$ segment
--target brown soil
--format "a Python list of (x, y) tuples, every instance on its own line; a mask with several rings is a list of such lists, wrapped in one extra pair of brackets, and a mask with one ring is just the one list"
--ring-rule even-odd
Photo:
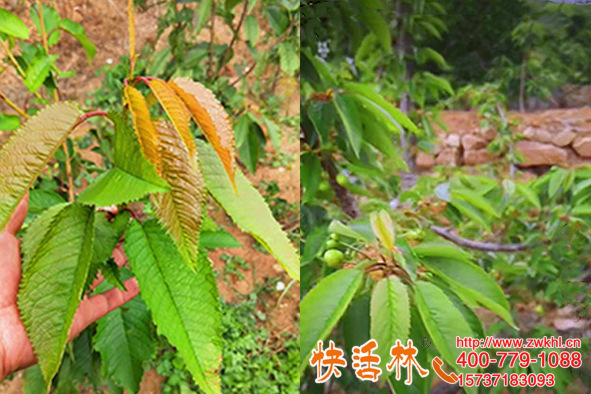
[[(76, 77), (60, 81), (60, 93), (62, 98), (82, 102), (87, 94), (100, 86), (102, 78), (95, 73), (106, 64), (116, 64), (121, 56), (129, 52), (126, 14), (127, 0), (94, 1), (90, 0), (47, 0), (43, 2), (57, 9), (61, 16), (69, 18), (83, 25), (89, 38), (97, 46), (97, 55), (89, 65), (83, 50), (73, 38), (63, 34), (59, 45), (50, 49), (51, 53), (60, 53), (58, 67), (63, 70), (76, 69)], [(244, 273), (244, 280), (232, 279), (231, 283), (226, 283), (221, 276), (218, 283), (221, 296), (229, 302), (240, 302), (247, 295), (271, 278), (277, 278), (287, 286), (291, 281), (273, 257), (257, 250), (253, 246), (255, 239), (239, 230), (219, 208), (211, 208), (210, 212), (217, 222), (222, 225), (242, 244), (244, 248), (220, 249), (210, 254), (216, 270), (223, 271), (224, 261), (220, 260), (223, 253), (243, 257), (252, 267)], [(297, 129), (284, 130), (282, 152), (293, 157), (293, 161), (285, 167), (261, 166), (254, 175), (247, 175), (256, 187), (263, 181), (267, 182), (276, 181), (280, 188), (280, 197), (291, 203), (299, 203), (299, 143)], [(297, 334), (299, 325), (299, 286), (294, 284), (277, 304), (282, 293), (276, 290), (264, 298), (264, 308), (268, 315), (266, 326), (273, 342), (266, 345), (280, 347), (280, 335), (285, 332)], [(157, 18), (165, 11), (161, 5), (137, 14), (136, 18), (138, 51), (146, 45), (160, 49), (167, 44), (166, 34), (156, 43)], [(21, 78), (9, 67), (0, 77), (0, 90), (21, 107), (28, 107), (33, 96), (24, 88)], [(281, 113), (285, 115), (297, 115), (299, 111), (299, 85), (295, 79), (286, 78), (278, 81), (274, 94), (286, 97)], [(2, 6), (18, 15), (28, 26), (33, 26), (29, 16), (29, 4), (18, 0), (6, 0)], [(163, 378), (154, 371), (147, 371), (140, 393), (160, 393)], [(14, 380), (0, 384), (0, 394), (13, 394), (22, 393), (22, 377), (17, 373)], [(222, 28), (223, 24), (220, 18), (214, 37), (216, 44), (231, 41), (231, 31)], [(252, 64), (246, 45), (238, 41), (233, 62), (239, 62), (245, 59)], [(228, 66), (220, 73), (231, 78), (235, 77), (234, 66)], [(255, 113), (258, 109), (255, 98), (249, 98), (249, 105)], [(4, 102), (0, 102), (0, 112), (13, 113)], [(281, 223), (294, 231), (298, 223)], [(204, 29), (200, 35), (209, 40), (209, 29)], [(266, 151), (274, 156), (274, 149), (269, 146)], [(1, 143), (8, 133), (0, 133)], [(6, 57), (0, 47), (0, 60)], [(270, 69), (266, 74), (270, 76), (276, 71)], [(261, 30), (265, 32), (265, 24), (261, 22)], [(253, 74), (249, 75), (249, 80), (255, 78)], [(101, 158), (95, 158), (99, 165)], [(33, 40), (41, 39), (32, 35)]]

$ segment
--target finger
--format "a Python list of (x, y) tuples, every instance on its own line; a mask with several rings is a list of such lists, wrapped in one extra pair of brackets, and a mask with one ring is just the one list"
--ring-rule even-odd
[(12, 217), (5, 230), (5, 231), (15, 236), (22, 226), (27, 216), (29, 199), (29, 194), (27, 193), (19, 205), (15, 210)]
[(106, 292), (83, 300), (80, 305), (70, 331), (70, 340), (75, 337), (89, 325), (113, 310), (123, 305), (135, 297), (139, 294), (139, 287), (135, 277), (124, 282), (127, 291), (123, 291), (116, 288), (110, 290)]
[[(114, 250), (112, 254), (112, 257), (119, 268), (120, 268), (125, 265), (128, 261), (127, 257), (124, 253), (122, 248), (119, 244)], [(91, 286), (91, 290), (93, 290), (98, 286), (104, 281), (104, 277), (99, 273), (97, 276), (97, 279), (94, 280)]]
[(0, 233), (0, 309), (15, 303), (21, 276), (21, 260), (19, 240), (13, 235), (6, 232)]

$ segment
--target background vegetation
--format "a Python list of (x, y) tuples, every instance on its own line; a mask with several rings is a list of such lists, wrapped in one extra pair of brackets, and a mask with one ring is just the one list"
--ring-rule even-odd
[[(516, 124), (507, 118), (508, 111), (560, 107), (570, 87), (589, 84), (591, 8), (540, 1), (446, 1), (366, 0), (362, 1), (315, 1), (302, 4), (302, 204), (301, 208), (302, 254), (302, 352), (300, 360), (303, 392), (320, 392), (326, 388), (313, 382), (316, 371), (308, 366), (311, 348), (317, 340), (331, 338), (344, 349), (349, 360), (351, 348), (372, 337), (392, 342), (394, 338), (430, 338), (435, 346), (419, 350), (429, 362), (437, 354), (452, 368), (455, 363), (452, 341), (459, 332), (504, 337), (572, 336), (584, 338), (584, 349), (588, 349), (587, 332), (589, 313), (588, 263), (589, 243), (589, 168), (538, 168), (534, 173), (519, 165), (522, 159), (512, 146), (520, 137), (515, 131)], [(443, 110), (450, 109), (477, 111), (482, 133), (492, 127), (497, 137), (486, 147), (490, 153), (503, 153), (502, 161), (475, 167), (437, 166), (426, 174), (415, 169), (415, 156), (419, 151), (434, 152), (437, 129), (454, 133), (439, 120)], [(341, 378), (328, 382), (333, 390), (419, 392), (454, 392), (458, 389), (432, 380), (434, 374), (403, 389), (393, 378), (376, 384), (360, 383), (349, 367)], [(557, 370), (556, 392), (583, 392), (591, 377), (588, 356), (580, 370)], [(455, 316), (449, 320), (435, 320), (420, 299), (444, 315)], [(467, 271), (480, 272), (471, 291)], [(528, 370), (508, 369), (499, 372), (541, 372), (537, 367)], [(389, 308), (374, 309), (388, 298)], [(389, 336), (379, 329), (390, 323)], [(466, 391), (499, 392), (499, 388)], [(333, 299), (318, 306), (319, 299)], [(409, 317), (402, 312), (408, 308), (412, 311)], [(399, 327), (402, 320), (411, 328)]]

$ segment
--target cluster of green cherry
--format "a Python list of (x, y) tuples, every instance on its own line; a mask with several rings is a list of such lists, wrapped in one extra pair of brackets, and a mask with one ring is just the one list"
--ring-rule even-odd
[(331, 233), (329, 238), (325, 244), (325, 250), (323, 257), (328, 267), (333, 268), (341, 268), (346, 260), (350, 260), (356, 253), (356, 248), (348, 243), (348, 239), (343, 239), (339, 234)]

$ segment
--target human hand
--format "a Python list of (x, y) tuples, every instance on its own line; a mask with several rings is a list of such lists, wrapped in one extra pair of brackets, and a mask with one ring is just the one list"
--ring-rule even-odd
[[(37, 362), (32, 346), (22, 323), (17, 305), (17, 295), (21, 277), (21, 261), (20, 240), (15, 237), (22, 226), (27, 215), (28, 205), (28, 195), (16, 210), (10, 222), (3, 233), (0, 233), (0, 382), (10, 374), (21, 369), (31, 366)], [(115, 288), (104, 293), (83, 299), (75, 316), (70, 332), (69, 340), (73, 339), (90, 324), (129, 301), (139, 294), (139, 288), (135, 278), (125, 281), (126, 292)], [(113, 257), (120, 267), (128, 261), (120, 246), (114, 250)], [(102, 282), (103, 278), (99, 277), (93, 284), (93, 288)]]

